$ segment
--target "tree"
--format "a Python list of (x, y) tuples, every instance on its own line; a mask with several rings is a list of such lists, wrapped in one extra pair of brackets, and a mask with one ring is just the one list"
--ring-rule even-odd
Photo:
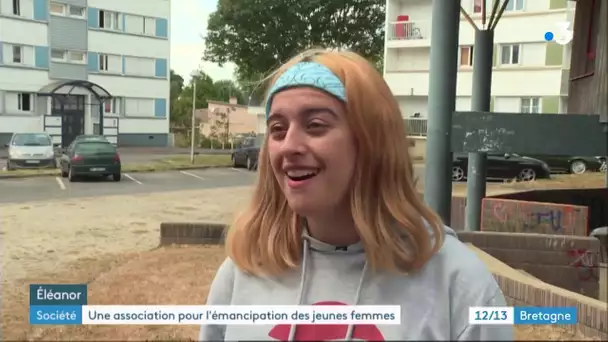
[(214, 86), (216, 93), (214, 99), (220, 101), (224, 102), (228, 102), (231, 96), (236, 97), (239, 104), (247, 104), (247, 100), (244, 95), (242, 91), (236, 83), (230, 80), (220, 80), (215, 82), (214, 81)]
[(184, 85), (184, 80), (179, 74), (175, 73), (175, 71), (171, 69), (170, 72), (170, 114), (171, 112), (170, 119), (172, 124), (174, 124), (178, 118), (179, 115), (176, 115), (177, 111), (176, 108), (178, 100), (182, 92)]
[(211, 14), (209, 18), (205, 43), (204, 59), (222, 65), (230, 61), (237, 65), (237, 77), (242, 85), (245, 81), (253, 83), (262, 79), (261, 75), (266, 75), (290, 58), (308, 48), (320, 46), (337, 49), (349, 49), (362, 55), (375, 63), (383, 56), (385, 11), (385, 0), (347, 0), (339, 1), (317, 0), (219, 0), (217, 11)]

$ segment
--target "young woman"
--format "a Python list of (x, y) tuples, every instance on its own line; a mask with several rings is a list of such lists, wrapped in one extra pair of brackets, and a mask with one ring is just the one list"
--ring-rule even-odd
[(310, 340), (513, 340), (512, 326), (468, 325), (468, 309), (472, 306), (506, 306), (504, 296), (487, 268), (423, 202), (416, 190), (403, 120), (397, 103), (381, 75), (363, 58), (351, 52), (307, 51), (291, 60), (274, 73), (267, 97), (267, 135), (259, 156), (259, 176), (250, 206), (229, 230), (226, 243), (228, 257), (218, 270), (208, 296), (207, 305), (306, 305), (323, 304), (368, 305), (401, 305), (401, 325), (364, 326), (268, 326), (264, 325), (234, 326), (201, 326), (200, 341), (273, 340), (293, 341)]

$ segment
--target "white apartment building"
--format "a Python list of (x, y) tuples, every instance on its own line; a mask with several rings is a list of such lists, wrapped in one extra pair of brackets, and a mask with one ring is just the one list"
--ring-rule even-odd
[(102, 128), (104, 136), (121, 146), (167, 146), (169, 135), (170, 0), (0, 0), (0, 143), (5, 144), (13, 132), (49, 132), (56, 143), (66, 146), (79, 134), (98, 134)]
[[(562, 113), (567, 112), (567, 101), (570, 59), (570, 45), (562, 46), (554, 42), (545, 41), (545, 33), (549, 31), (556, 32), (556, 23), (567, 21), (574, 23), (574, 4), (565, 0), (511, 0), (495, 30), (491, 110), (495, 112)], [(431, 0), (387, 0), (387, 22), (385, 48), (385, 64), (384, 77), (398, 100), (404, 117), (408, 118), (417, 112), (422, 119), (428, 115), (428, 105), (431, 23)], [(456, 110), (467, 111), (471, 109), (473, 50), (475, 30), (461, 13), (459, 41), (457, 91)], [(481, 0), (462, 0), (462, 6), (477, 24), (481, 28)], [(492, 0), (486, 0), (488, 22), (493, 4)]]

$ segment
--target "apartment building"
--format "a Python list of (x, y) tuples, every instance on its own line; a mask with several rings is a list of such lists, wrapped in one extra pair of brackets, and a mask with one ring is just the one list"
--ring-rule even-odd
[[(549, 31), (556, 32), (558, 22), (574, 22), (574, 4), (564, 0), (510, 0), (495, 30), (491, 110), (496, 112), (563, 113), (567, 111), (570, 56), (570, 46), (545, 41), (545, 33)], [(428, 114), (429, 73), (431, 34), (431, 0), (387, 0), (387, 22), (385, 48), (385, 64), (384, 77), (398, 100), (404, 117), (417, 116), (423, 118)], [(470, 111), (471, 102), (474, 38), (474, 29), (461, 14), (459, 42), (456, 110)], [(481, 28), (481, 0), (462, 0), (462, 6), (477, 24)], [(493, 5), (493, 0), (486, 0), (488, 19)]]
[(166, 146), (168, 142), (169, 122), (170, 0), (0, 0), (0, 143), (5, 143), (13, 132), (49, 132), (55, 142), (67, 146), (77, 134), (97, 134), (103, 129), (104, 136), (121, 146)]

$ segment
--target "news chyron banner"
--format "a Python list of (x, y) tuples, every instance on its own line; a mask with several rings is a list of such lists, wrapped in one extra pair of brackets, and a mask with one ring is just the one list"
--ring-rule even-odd
[[(320, 302), (313, 305), (294, 306), (276, 305), (211, 306), (141, 305), (88, 305), (86, 284), (30, 284), (30, 324), (35, 325), (45, 324), (50, 325), (196, 325), (213, 324), (217, 325), (236, 324), (243, 325), (274, 324), (336, 324), (397, 325), (401, 324), (401, 305), (369, 305), (353, 306), (335, 302)], [(476, 325), (482, 324), (501, 325), (577, 324), (578, 319), (577, 307), (470, 307), (468, 315), (469, 324)]]

